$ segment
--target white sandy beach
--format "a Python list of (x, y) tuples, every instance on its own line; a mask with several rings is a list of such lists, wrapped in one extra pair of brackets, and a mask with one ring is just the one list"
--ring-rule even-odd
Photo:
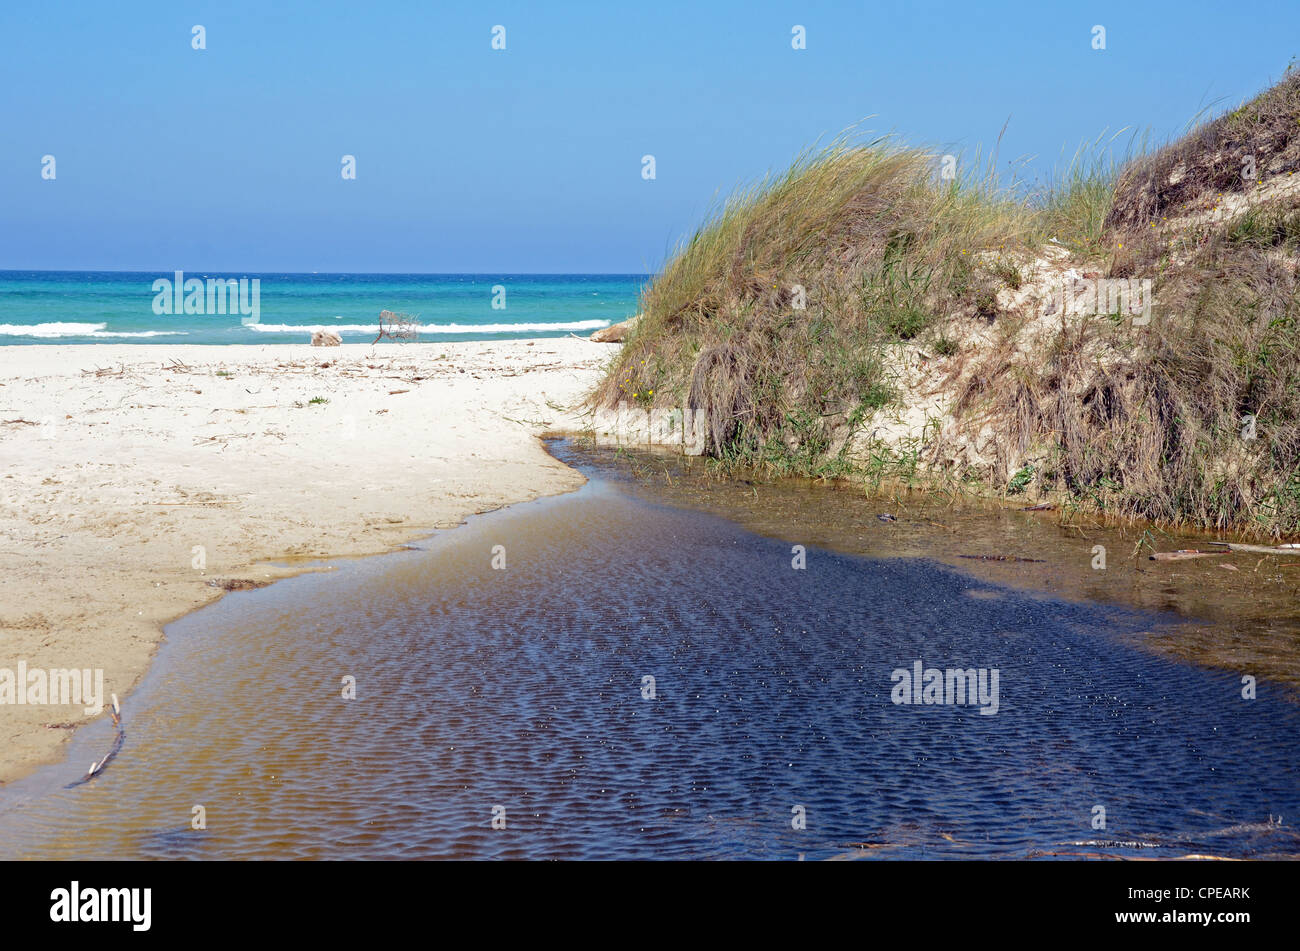
[[(160, 642), (163, 624), (222, 595), (222, 580), (268, 581), (293, 572), (265, 562), (386, 552), (429, 530), (455, 525), (470, 514), (578, 487), (584, 479), (546, 454), (537, 436), (545, 431), (582, 429), (576, 403), (593, 387), (616, 346), (566, 339), (313, 348), (305, 344), (254, 346), (10, 346), (0, 352), (0, 667), (104, 669), (104, 700), (115, 691), (129, 712), (131, 692)], [(77, 705), (0, 705), (0, 783), (57, 758), (71, 728), (89, 720)]]

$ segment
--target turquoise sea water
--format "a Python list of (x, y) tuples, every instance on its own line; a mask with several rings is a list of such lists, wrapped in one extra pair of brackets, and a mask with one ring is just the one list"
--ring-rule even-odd
[[(47, 343), (169, 343), (206, 344), (306, 342), (312, 329), (335, 329), (347, 343), (375, 340), (380, 310), (403, 312), (419, 317), (421, 340), (503, 339), (588, 333), (636, 314), (638, 295), (647, 275), (417, 275), (184, 272), (183, 279), (209, 279), (258, 281), (256, 324), (237, 313), (154, 313), (160, 294), (153, 286), (161, 278), (175, 283), (174, 272), (98, 272), (0, 271), (0, 345)], [(252, 305), (250, 283), (244, 303)]]

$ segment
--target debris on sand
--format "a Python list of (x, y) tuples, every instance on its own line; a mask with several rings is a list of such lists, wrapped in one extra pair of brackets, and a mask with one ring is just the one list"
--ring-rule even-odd
[(1211, 543), (1223, 547), (1225, 551), (1215, 553), (1240, 552), (1259, 553), (1277, 555), (1293, 555), (1300, 554), (1300, 544), (1292, 543), (1270, 546), (1218, 542)]
[(593, 342), (614, 342), (619, 343), (624, 342), (627, 336), (639, 321), (641, 315), (637, 315), (624, 321), (596, 331), (588, 338)]
[(969, 559), (992, 561), (1018, 562), (1025, 563), (1043, 563), (1044, 559), (1035, 559), (1016, 556), (997, 555), (959, 554), (957, 557)]
[(207, 582), (208, 586), (216, 587), (226, 591), (234, 591), (255, 589), (270, 585), (270, 581), (259, 581), (251, 579), (212, 579)]

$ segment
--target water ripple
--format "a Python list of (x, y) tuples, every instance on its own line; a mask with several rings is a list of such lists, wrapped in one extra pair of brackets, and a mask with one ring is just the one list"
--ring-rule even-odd
[[(790, 544), (757, 536), (718, 518), (644, 503), (595, 482), (581, 492), (478, 518), (412, 550), (234, 595), (172, 625), (155, 667), (125, 707), (131, 741), (106, 773), (73, 791), (58, 786), (109, 737), (99, 724), (77, 734), (68, 762), (0, 791), (0, 856), (125, 858), (884, 858), (1020, 856), (1074, 852), (1255, 855), (1300, 853), (1297, 837), (1268, 817), (1300, 813), (1294, 751), (1300, 747), (1300, 715), (1278, 699), (1241, 700), (1233, 677), (1173, 664), (1126, 647), (1123, 637), (1165, 622), (1153, 615), (1018, 594), (924, 561), (863, 559), (809, 549), (807, 570), (792, 570)], [(890, 675), (919, 659), (927, 666), (999, 669), (999, 711), (986, 717), (974, 706), (894, 705)], [(489, 566), (496, 544), (507, 546), (507, 570)], [(344, 676), (356, 677), (357, 700), (341, 698)], [(206, 831), (190, 828), (198, 804), (206, 811)], [(1094, 806), (1106, 809), (1106, 828), (1092, 828)], [(792, 827), (801, 806), (807, 828)]]

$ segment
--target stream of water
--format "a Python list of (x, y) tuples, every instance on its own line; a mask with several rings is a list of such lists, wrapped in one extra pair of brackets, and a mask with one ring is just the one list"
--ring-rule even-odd
[[(1273, 693), (1243, 701), (1237, 678), (1137, 651), (1128, 639), (1173, 623), (1162, 614), (1020, 593), (926, 559), (857, 557), (809, 547), (799, 570), (793, 540), (753, 534), (727, 519), (652, 502), (605, 471), (584, 467), (591, 481), (580, 491), (483, 515), (404, 550), (234, 594), (171, 625), (152, 669), (124, 706), (125, 744), (102, 776), (65, 789), (112, 745), (112, 725), (103, 720), (77, 732), (66, 760), (0, 790), (0, 858), (645, 858), (1016, 857), (1076, 853), (1257, 856), (1300, 853), (1292, 825), (1300, 819), (1300, 709)], [(995, 703), (899, 703), (898, 675), (925, 667), (997, 672)], [(206, 829), (192, 828), (200, 805)]]

